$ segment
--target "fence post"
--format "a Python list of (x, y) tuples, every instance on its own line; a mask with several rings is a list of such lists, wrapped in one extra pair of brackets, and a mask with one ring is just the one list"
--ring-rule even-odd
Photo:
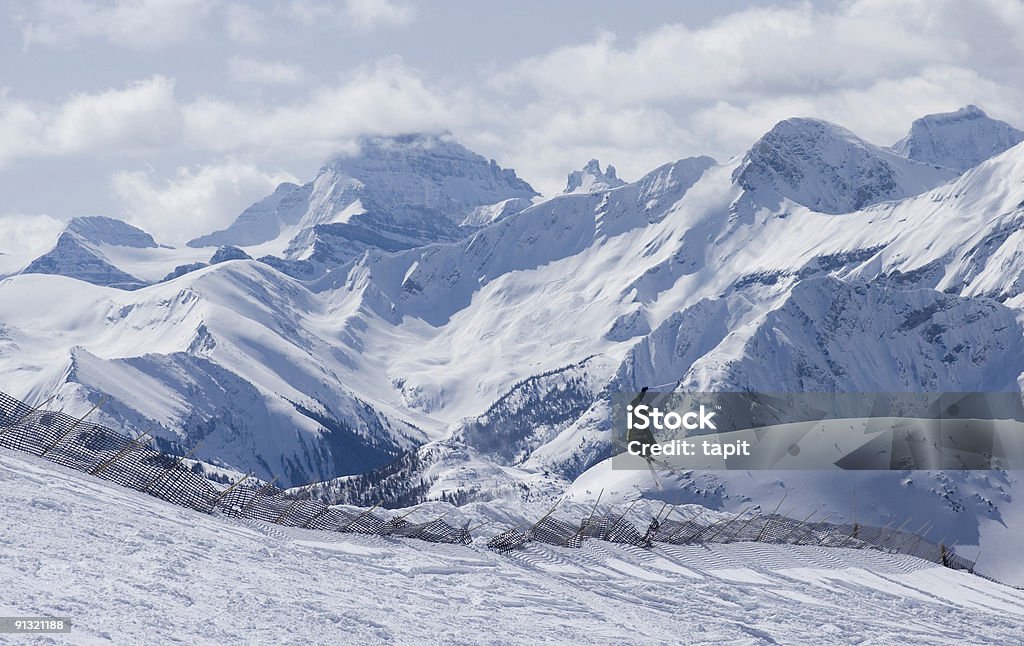
[(753, 508), (751, 504), (739, 512), (736, 516), (729, 520), (720, 528), (714, 534), (704, 542), (712, 542), (728, 528), (731, 524), (737, 520), (743, 515), (750, 509)]
[(198, 444), (186, 454), (178, 458), (171, 466), (167, 467), (157, 476), (148, 483), (140, 490), (144, 493), (149, 493), (150, 489), (154, 486), (167, 474), (182, 464), (184, 460), (191, 456), (202, 444)]
[(301, 498), (297, 498), (292, 501), (282, 513), (271, 522), (274, 524), (281, 524), (281, 521), (285, 519), (289, 515), (293, 508), (299, 504), (302, 500)]
[(587, 520), (582, 523), (579, 530), (575, 536), (568, 538), (563, 545), (568, 545), (574, 538), (578, 537), (582, 539), (582, 536), (584, 532), (589, 526), (592, 520), (604, 491), (602, 488), (595, 502), (591, 512)]
[(669, 536), (666, 541), (667, 542), (671, 543), (674, 538), (682, 532), (685, 525), (685, 523), (689, 523), (691, 522), (695, 524), (697, 520), (705, 513), (706, 509), (700, 511), (690, 519), (684, 519), (684, 524)]
[(232, 485), (217, 495), (211, 502), (211, 506), (216, 506), (217, 503), (232, 491), (242, 484), (246, 480), (251, 477), (252, 474), (246, 474)]
[(780, 542), (785, 543), (789, 537), (797, 531), (802, 529), (805, 523), (807, 523), (812, 517), (818, 513), (818, 510), (813, 510), (809, 515), (802, 520), (798, 522), (797, 526), (792, 529), (783, 536), (780, 540)]
[(780, 500), (776, 507), (770, 515), (766, 517), (766, 522), (764, 526), (759, 533), (754, 542), (760, 542), (771, 520), (778, 512), (782, 504), (785, 500), (788, 495), (787, 491)]
[(559, 505), (562, 502), (563, 498), (559, 498), (555, 503), (540, 519), (531, 526), (527, 533), (531, 532), (545, 520), (550, 516)]
[(129, 443), (129, 445), (122, 449), (112, 457), (93, 468), (89, 473), (94, 476), (97, 476), (114, 464), (124, 456), (131, 452), (134, 448), (143, 446), (140, 442), (143, 438), (149, 437), (149, 432), (144, 432)]
[(279, 476), (274, 476), (272, 480), (259, 489), (254, 495), (252, 500), (249, 503), (245, 504), (239, 509), (238, 516), (242, 516), (245, 512), (248, 509), (257, 502), (259, 496), (260, 496), (274, 484)]
[(373, 506), (369, 509), (364, 511), (351, 520), (351, 521), (344, 526), (338, 529), (337, 531), (342, 532), (346, 531), (356, 522), (365, 516), (371, 513), (381, 505), (383, 501), (380, 501)]
[(0, 436), (7, 432), (16, 428), (33, 414), (46, 405), (56, 397), (55, 393), (41, 403), (32, 408), (20, 418), (12, 423), (0, 428)]
[(66, 431), (62, 434), (49, 446), (40, 453), (40, 457), (44, 457), (47, 453), (57, 446), (72, 432), (88, 417), (106, 401), (107, 396), (103, 395), (100, 399), (85, 415), (80, 418)]
[[(275, 524), (279, 524), (289, 515), (293, 508), (306, 499), (298, 497), (286, 508), (286, 510), (272, 522)], [(308, 487), (305, 492), (299, 492), (295, 495), (300, 496), (306, 494), (312, 491), (312, 487), (317, 483), (311, 483)]]
[[(901, 525), (897, 527), (894, 531), (888, 538), (893, 538), (895, 535), (895, 533), (902, 532), (904, 527), (914, 518), (910, 515)], [(880, 547), (884, 547), (888, 539), (882, 540)]]
[[(759, 512), (755, 512), (731, 537), (733, 539), (741, 533), (752, 521), (760, 516)], [(730, 541), (725, 540), (725, 536), (721, 542), (725, 543)]]
[(313, 522), (330, 511), (330, 506), (325, 505), (325, 508), (316, 514), (312, 517), (305, 523), (300, 527), (307, 530)]
[[(923, 539), (925, 539), (928, 533), (932, 529), (930, 521), (925, 521), (920, 527), (897, 548), (897, 553), (911, 554), (912, 552)], [(904, 552), (903, 549), (912, 539), (916, 539), (913, 546), (908, 550)], [(923, 531), (925, 532), (923, 534), (919, 533)]]
[(638, 498), (631, 503), (623, 514), (619, 516), (615, 523), (608, 529), (606, 536), (610, 536), (612, 533), (618, 526), (633, 507), (642, 498)]
[(821, 520), (814, 523), (810, 523), (807, 531), (800, 535), (800, 536), (794, 543), (794, 545), (799, 545), (802, 540), (808, 535), (816, 529), (816, 524), (823, 523), (834, 514), (830, 513)]

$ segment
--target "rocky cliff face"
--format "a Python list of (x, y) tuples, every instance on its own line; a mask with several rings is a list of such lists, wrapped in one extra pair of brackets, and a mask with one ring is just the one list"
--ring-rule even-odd
[(846, 213), (880, 202), (918, 194), (954, 178), (957, 173), (951, 170), (907, 159), (866, 142), (844, 128), (821, 120), (794, 118), (780, 122), (749, 150), (735, 176), (736, 182), (748, 191), (762, 198), (782, 197), (820, 212), (833, 214)]
[(587, 193), (603, 191), (625, 185), (624, 181), (618, 178), (614, 166), (609, 165), (602, 172), (598, 159), (591, 159), (582, 169), (571, 172), (568, 177), (566, 189), (562, 193)]

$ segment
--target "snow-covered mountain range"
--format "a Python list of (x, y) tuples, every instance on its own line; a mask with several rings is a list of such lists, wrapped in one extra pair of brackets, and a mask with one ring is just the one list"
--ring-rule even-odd
[[(304, 186), (286, 184), (242, 213), (231, 227), (196, 239), (180, 250), (164, 247), (140, 230), (106, 217), (71, 220), (52, 249), (0, 283), (0, 389), (32, 401), (57, 393), (60, 405), (82, 413), (104, 393), (103, 420), (131, 431), (154, 430), (164, 443), (196, 445), (202, 459), (294, 485), (319, 480), (322, 495), (351, 501), (518, 498), (539, 490), (585, 496), (607, 487), (624, 494), (650, 484), (649, 473), (610, 472), (612, 393), (668, 382), (690, 390), (847, 391), (1019, 391), (1024, 365), (1024, 149), (1022, 133), (970, 106), (952, 114), (924, 116), (890, 149), (869, 143), (840, 126), (812, 119), (785, 119), (733, 161), (694, 157), (666, 164), (627, 184), (595, 160), (569, 176), (566, 192), (544, 200), (516, 175), (439, 134), (365, 140), (358, 154), (335, 158)], [(1015, 478), (1005, 474), (977, 479), (928, 474), (915, 477), (914, 505), (935, 519), (959, 518), (965, 543), (1006, 540), (1005, 519), (1021, 517)], [(849, 493), (846, 480), (761, 473), (673, 477), (668, 494), (727, 508), (745, 501), (764, 502), (772, 483), (792, 482), (834, 502)], [(885, 474), (861, 485), (879, 496), (910, 496), (899, 474)], [(896, 512), (879, 507), (877, 521)]]

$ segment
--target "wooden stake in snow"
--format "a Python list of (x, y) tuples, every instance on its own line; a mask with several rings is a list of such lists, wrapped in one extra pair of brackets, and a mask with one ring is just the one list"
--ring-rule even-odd
[(540, 519), (531, 526), (527, 533), (531, 532), (553, 513), (562, 501), (564, 499), (560, 498), (555, 503)]
[(12, 423), (0, 428), (0, 435), (1, 435), (12, 429), (14, 429), (36, 412), (53, 400), (57, 396), (54, 394), (39, 404), (32, 408), (20, 418)]
[(563, 545), (567, 545), (576, 539), (581, 538), (586, 529), (589, 527), (600, 500), (603, 495), (604, 489), (602, 489), (597, 498), (590, 514), (586, 521), (581, 524), (580, 528), (574, 536), (567, 538)]
[(347, 530), (354, 524), (359, 520), (371, 513), (381, 505), (383, 501), (379, 501), (369, 509), (364, 511), (351, 520), (351, 521), (342, 527), (338, 529), (339, 532), (343, 532)]
[(215, 505), (222, 499), (248, 479), (253, 475), (251, 474), (246, 474), (240, 479), (228, 488), (223, 491), (216, 496), (211, 503), (211, 505)]
[(242, 506), (238, 513), (239, 516), (243, 515), (252, 505), (256, 503), (259, 497), (266, 491), (272, 487), (277, 480), (279, 476), (274, 476), (271, 481), (267, 483), (256, 492), (251, 500)]
[[(149, 432), (144, 432), (133, 440), (124, 448), (119, 451), (112, 457), (98, 465), (89, 472), (91, 475), (98, 476), (104, 471), (112, 466), (123, 457), (136, 448), (140, 448), (147, 441), (150, 436)], [(142, 438), (147, 438), (144, 442)]]
[(756, 542), (760, 542), (771, 520), (778, 512), (782, 504), (785, 500), (788, 495), (788, 491), (780, 500), (773, 512), (768, 516), (765, 524), (762, 528), (755, 540)]
[(730, 519), (721, 527), (705, 542), (714, 542), (714, 539), (720, 535), (734, 522), (747, 512), (753, 506), (748, 506), (743, 509), (735, 516), (731, 519)]
[(63, 433), (49, 446), (40, 454), (40, 457), (44, 457), (47, 453), (57, 446), (72, 432), (87, 418), (105, 402), (108, 396), (102, 395), (100, 399), (85, 415), (80, 418), (68, 429)]
[(198, 450), (203, 443), (199, 443), (184, 455), (180, 457), (171, 465), (167, 467), (157, 476), (141, 489), (142, 492), (147, 493), (161, 480), (168, 474), (178, 468), (181, 464)]

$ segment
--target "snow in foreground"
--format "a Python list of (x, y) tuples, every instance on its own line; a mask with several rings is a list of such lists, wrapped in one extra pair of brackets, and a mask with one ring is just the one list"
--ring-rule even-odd
[(54, 638), (76, 644), (177, 642), (235, 644), (332, 643), (694, 643), (887, 643), (1016, 642), (1024, 632), (1024, 592), (908, 557), (875, 552), (761, 544), (657, 547), (653, 551), (592, 541), (575, 550), (536, 545), (502, 557), (478, 545), (464, 547), (285, 528), (207, 516), (20, 454), (0, 449), (0, 615), (72, 616), (75, 633)]

